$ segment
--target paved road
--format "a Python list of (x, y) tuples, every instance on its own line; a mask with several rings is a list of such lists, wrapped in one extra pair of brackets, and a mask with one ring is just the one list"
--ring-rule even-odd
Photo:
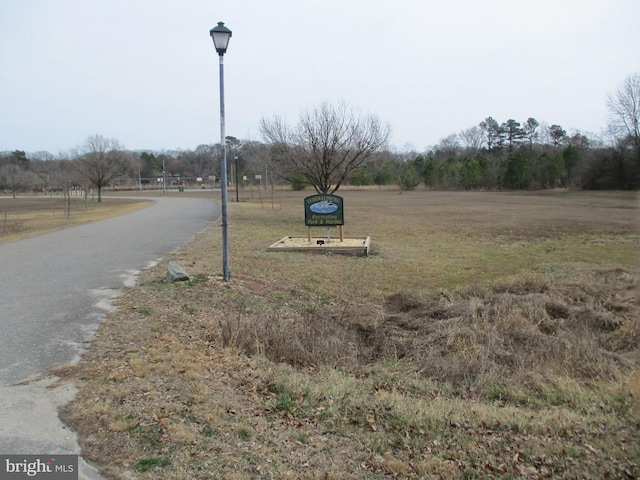
[[(91, 338), (111, 307), (111, 300), (118, 295), (118, 289), (134, 281), (136, 273), (159, 259), (162, 255), (175, 249), (206, 228), (219, 216), (219, 206), (210, 199), (155, 198), (152, 206), (125, 215), (20, 240), (0, 243), (0, 413), (0, 454), (51, 454), (80, 453), (75, 435), (64, 428), (57, 418), (56, 408), (74, 398), (74, 387), (47, 388), (51, 380), (45, 379), (17, 384), (36, 377), (49, 367), (67, 363), (81, 356), (84, 342)], [(101, 478), (88, 466), (81, 462), (80, 478)]]

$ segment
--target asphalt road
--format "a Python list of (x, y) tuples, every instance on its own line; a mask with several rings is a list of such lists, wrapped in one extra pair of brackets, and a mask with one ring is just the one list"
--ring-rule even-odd
[[(75, 392), (73, 386), (49, 388), (52, 379), (38, 378), (46, 369), (73, 361), (81, 355), (84, 347), (112, 307), (111, 302), (119, 293), (119, 289), (134, 282), (136, 273), (157, 261), (165, 254), (179, 247), (199, 232), (208, 228), (220, 215), (219, 205), (211, 200), (202, 199), (161, 197), (155, 198), (152, 206), (124, 215), (19, 240), (0, 243), (0, 395), (0, 454), (51, 454), (80, 453), (74, 433), (66, 430), (57, 417), (57, 408), (72, 399)], [(81, 460), (80, 478), (92, 479), (101, 477)]]

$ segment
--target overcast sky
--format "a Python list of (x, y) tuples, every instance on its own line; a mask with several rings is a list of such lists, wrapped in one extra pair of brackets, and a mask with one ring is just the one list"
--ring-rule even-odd
[(631, 73), (640, 71), (640, 0), (99, 0), (0, 0), (0, 150), (48, 151), (55, 154), (81, 144), (89, 135), (98, 134), (119, 140), (126, 148), (158, 150), (187, 149), (220, 141), (218, 60), (208, 31), (221, 20), (234, 32), (225, 58), (226, 133), (242, 139), (260, 140), (259, 121), (277, 114), (294, 124), (301, 109), (343, 100), (391, 125), (393, 147), (422, 151), (448, 135), (472, 127), (490, 115), (501, 123), (511, 118), (523, 122), (529, 117), (573, 131), (600, 133), (607, 123), (606, 97)]

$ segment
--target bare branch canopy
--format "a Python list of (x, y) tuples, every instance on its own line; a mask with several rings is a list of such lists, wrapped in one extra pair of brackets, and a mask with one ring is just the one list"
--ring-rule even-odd
[(111, 182), (126, 174), (129, 169), (128, 155), (124, 151), (124, 149), (117, 140), (104, 137), (100, 135), (93, 135), (88, 137), (85, 141), (78, 149), (78, 156), (77, 165), (80, 172), (98, 191), (98, 202), (101, 202), (101, 197), (102, 189)]
[(289, 181), (299, 181), (302, 177), (305, 182), (313, 186), (318, 193), (333, 193), (375, 153), (381, 150), (386, 144), (390, 135), (390, 126), (382, 124), (378, 118), (372, 115), (362, 115), (344, 102), (335, 105), (325, 102), (316, 108), (302, 111), (297, 126), (289, 126), (280, 117), (275, 116), (270, 120), (263, 118), (260, 125), (262, 135), (272, 146), (272, 153), (281, 166), (280, 176)]
[(640, 73), (636, 73), (627, 77), (622, 83), (614, 94), (609, 95), (607, 105), (611, 115), (610, 125), (615, 133), (622, 139), (629, 143), (635, 154), (636, 160), (640, 166)]

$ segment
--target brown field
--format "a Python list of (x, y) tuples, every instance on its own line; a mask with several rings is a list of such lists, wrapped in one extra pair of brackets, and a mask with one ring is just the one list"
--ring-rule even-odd
[(146, 201), (120, 198), (103, 199), (100, 203), (91, 198), (77, 197), (72, 197), (69, 212), (65, 216), (65, 199), (63, 195), (38, 195), (22, 195), (15, 198), (7, 196), (0, 197), (0, 241), (12, 240), (78, 224), (94, 221), (129, 212), (147, 205)]
[(189, 283), (165, 284), (165, 262), (140, 274), (140, 285), (127, 290), (119, 302), (119, 310), (102, 326), (80, 363), (56, 371), (63, 381), (75, 380), (81, 392), (60, 414), (79, 434), (84, 456), (99, 465), (107, 478), (178, 479), (542, 478), (637, 478), (640, 474), (640, 361), (638, 196), (634, 193), (536, 192), (527, 193), (339, 191), (344, 198), (346, 236), (371, 236), (371, 254), (367, 257), (266, 251), (268, 246), (284, 236), (306, 236), (302, 198), (310, 192), (281, 192), (273, 202), (255, 199), (229, 205), (231, 283), (221, 282), (220, 230), (217, 225), (165, 259), (177, 261), (191, 276)]

